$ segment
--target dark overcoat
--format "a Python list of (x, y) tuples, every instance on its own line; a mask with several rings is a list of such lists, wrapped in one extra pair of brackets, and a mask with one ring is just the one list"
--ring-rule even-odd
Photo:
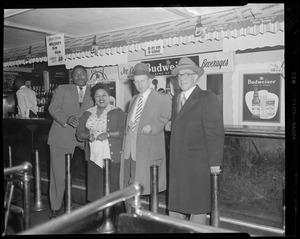
[(211, 193), (210, 170), (210, 166), (222, 166), (223, 157), (224, 135), (224, 125), (219, 102), (215, 94), (209, 91), (203, 91), (197, 85), (184, 105), (181, 110), (177, 112), (178, 98), (176, 94), (173, 98), (171, 125), (170, 156), (170, 161), (168, 207), (169, 210), (182, 213), (195, 214), (209, 213), (211, 210)]

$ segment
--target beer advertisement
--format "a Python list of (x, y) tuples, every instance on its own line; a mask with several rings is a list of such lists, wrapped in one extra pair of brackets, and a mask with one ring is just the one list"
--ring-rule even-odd
[(244, 74), (243, 77), (244, 88), (243, 89), (243, 121), (252, 122), (270, 122), (279, 123), (280, 121), (280, 74), (261, 73), (263, 74)]

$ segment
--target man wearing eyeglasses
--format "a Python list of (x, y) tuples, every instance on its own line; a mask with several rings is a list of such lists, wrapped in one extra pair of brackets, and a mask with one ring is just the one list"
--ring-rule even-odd
[(215, 94), (209, 91), (201, 90), (197, 84), (198, 79), (203, 75), (204, 71), (201, 67), (197, 66), (190, 58), (181, 58), (176, 68), (172, 69), (171, 74), (177, 77), (181, 92), (174, 95), (172, 105), (172, 112), (171, 121), (166, 125), (165, 129), (171, 131), (169, 172), (168, 203), (169, 215), (172, 217), (191, 221), (197, 223), (206, 224), (206, 214), (211, 212), (211, 190), (210, 173), (220, 173), (223, 160), (224, 132), (224, 125), (219, 102)]

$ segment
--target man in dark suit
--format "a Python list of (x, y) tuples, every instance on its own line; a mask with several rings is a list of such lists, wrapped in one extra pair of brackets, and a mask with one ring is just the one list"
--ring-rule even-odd
[(209, 91), (202, 91), (197, 84), (198, 79), (203, 75), (204, 70), (196, 65), (190, 58), (181, 58), (176, 68), (172, 69), (172, 75), (177, 76), (179, 85), (182, 91), (174, 95), (172, 105), (172, 113), (171, 120), (166, 126), (165, 130), (171, 130), (170, 151), (170, 169), (169, 173), (168, 202), (169, 215), (172, 217), (189, 220), (196, 223), (205, 224), (206, 220), (206, 214), (211, 212), (211, 192), (210, 173), (219, 173), (223, 160), (224, 130), (223, 118), (221, 114), (221, 109), (217, 98), (215, 94)]
[(79, 119), (83, 113), (85, 111), (94, 105), (93, 101), (90, 95), (90, 87), (86, 86), (88, 78), (86, 69), (82, 65), (78, 65), (73, 68), (72, 75), (73, 84), (59, 85), (54, 92), (51, 103), (49, 107), (49, 112), (53, 119), (53, 123), (52, 123), (48, 138), (48, 143), (50, 147), (50, 181), (49, 194), (51, 210), (49, 214), (49, 218), (53, 218), (57, 216), (62, 203), (65, 189), (65, 154), (73, 154), (76, 146), (83, 147), (80, 142), (76, 139), (75, 135), (76, 129), (79, 123)]

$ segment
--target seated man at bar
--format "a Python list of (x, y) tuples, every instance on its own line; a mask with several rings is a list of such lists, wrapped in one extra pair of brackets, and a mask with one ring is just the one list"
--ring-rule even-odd
[(80, 117), (82, 116), (83, 112), (90, 108), (94, 105), (93, 101), (90, 95), (90, 87), (86, 85), (88, 78), (86, 69), (82, 65), (78, 65), (73, 68), (71, 76), (74, 84), (69, 84), (59, 85), (54, 92), (51, 103), (49, 106), (49, 113), (53, 118), (53, 122), (50, 129), (48, 139), (48, 143), (50, 147), (50, 181), (49, 194), (51, 210), (49, 214), (49, 218), (55, 218), (60, 212), (60, 210), (63, 199), (65, 188), (65, 180), (66, 176), (65, 171), (65, 154), (73, 154), (76, 146), (83, 148), (83, 143), (78, 141), (75, 136), (76, 130), (78, 126)]
[(15, 80), (14, 84), (17, 91), (16, 90), (16, 94), (18, 105), (18, 115), (22, 118), (27, 118), (38, 117), (37, 114), (38, 109), (37, 106), (37, 100), (36, 93), (25, 85), (25, 78), (24, 76), (20, 76)]
[(166, 130), (171, 130), (170, 149), (169, 175), (168, 204), (169, 215), (175, 218), (189, 220), (196, 223), (202, 224), (206, 224), (206, 214), (211, 212), (211, 187), (210, 174), (220, 173), (223, 162), (224, 132), (223, 118), (220, 105), (216, 96), (213, 92), (201, 90), (197, 82), (204, 72), (202, 68), (198, 66), (189, 58), (181, 58), (177, 66), (171, 72), (173, 76), (177, 76), (181, 91), (174, 95), (172, 105), (172, 113), (171, 122), (166, 125)]
[[(105, 166), (104, 159), (108, 159), (111, 160), (110, 169), (110, 193), (120, 189), (119, 181), (120, 171), (120, 162), (126, 119), (125, 113), (119, 108), (111, 104), (110, 103), (110, 94), (111, 96), (109, 85), (100, 83), (98, 83), (91, 88), (91, 93), (96, 105), (84, 112), (80, 120), (76, 133), (78, 140), (85, 141), (85, 157), (87, 161), (88, 168), (87, 181), (87, 201), (94, 201), (104, 196), (105, 196), (104, 178), (105, 172)], [(114, 214), (116, 215), (124, 210), (122, 202), (121, 204), (113, 206)]]

